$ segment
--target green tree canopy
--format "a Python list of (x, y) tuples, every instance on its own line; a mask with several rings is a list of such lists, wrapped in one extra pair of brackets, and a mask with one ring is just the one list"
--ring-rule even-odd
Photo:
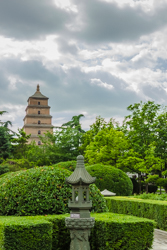
[(80, 150), (82, 154), (84, 154), (87, 146), (93, 141), (95, 137), (98, 133), (100, 131), (104, 129), (108, 128), (108, 129), (116, 127), (117, 130), (119, 127), (117, 122), (112, 118), (108, 121), (110, 122), (106, 122), (105, 119), (100, 116), (97, 116), (95, 121), (91, 126), (90, 124), (90, 128), (84, 135), (83, 133), (82, 141), (82, 145), (80, 146)]
[(117, 131), (116, 129), (112, 128), (105, 128), (101, 130), (95, 136), (93, 141), (86, 147), (85, 156), (85, 157), (89, 164), (104, 163), (102, 164), (116, 166), (118, 159), (122, 156), (123, 152), (127, 150), (128, 148), (128, 143), (122, 131)]
[(13, 145), (14, 143), (14, 157), (18, 159), (22, 158), (26, 158), (26, 153), (28, 149), (28, 139), (29, 139), (31, 135), (27, 135), (25, 131), (24, 133), (23, 127), (22, 129), (18, 129), (18, 133), (16, 133), (16, 136), (18, 137), (14, 137), (12, 140)]
[(11, 137), (6, 127), (0, 126), (0, 158), (6, 159), (7, 158), (11, 156), (12, 152)]

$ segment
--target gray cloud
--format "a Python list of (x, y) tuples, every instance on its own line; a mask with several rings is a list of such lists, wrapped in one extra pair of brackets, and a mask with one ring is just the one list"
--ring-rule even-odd
[(60, 52), (64, 54), (69, 54), (76, 55), (78, 51), (78, 49), (75, 44), (69, 44), (69, 42), (65, 39), (62, 37), (58, 38), (57, 41), (58, 47)]
[(167, 9), (167, 5), (165, 2), (162, 8), (156, 8), (155, 12), (146, 13), (140, 7), (133, 8), (127, 5), (121, 8), (115, 3), (111, 3), (103, 1), (95, 0), (84, 0), (86, 1), (78, 0), (72, 0), (78, 6), (80, 18), (84, 25), (80, 32), (75, 33), (76, 37), (88, 43), (94, 44), (108, 42), (119, 42), (135, 40), (139, 38), (140, 36), (151, 33), (167, 25), (167, 17), (166, 13)]
[(43, 39), (48, 35), (54, 35), (52, 34), (62, 35), (59, 41), (60, 50), (64, 51), (68, 50), (70, 54), (76, 52), (76, 47), (68, 44), (68, 39), (78, 39), (82, 42), (89, 44), (94, 44), (112, 42), (116, 42), (129, 41), (137, 39), (142, 35), (154, 32), (167, 24), (167, 17), (166, 13), (167, 9), (167, 4), (165, 3), (161, 6), (155, 6), (157, 11), (153, 11), (148, 14), (138, 7), (134, 8), (127, 5), (121, 8), (116, 4), (98, 0), (71, 0), (77, 7), (78, 13), (73, 12), (68, 10), (59, 8), (55, 5), (53, 0), (48, 1), (46, 0), (31, 0), (27, 1), (17, 0), (0, 0), (0, 34), (7, 37), (24, 40), (39, 39)]
[[(19, 76), (20, 80), (15, 83), (16, 88), (10, 90), (8, 97), (13, 104), (21, 105), (19, 104), (26, 105), (27, 98), (36, 91), (36, 83), (41, 81), (45, 83), (41, 88), (42, 93), (50, 98), (50, 103), (52, 110), (60, 112), (65, 111), (72, 111), (79, 112), (79, 110), (83, 110), (86, 112), (95, 112), (104, 116), (109, 115), (114, 113), (116, 115), (122, 113), (122, 109), (124, 109), (133, 102), (139, 99), (134, 92), (126, 90), (127, 84), (108, 73), (103, 72), (89, 73), (88, 74), (84, 73), (77, 67), (69, 69), (66, 73), (60, 68), (55, 68), (53, 73), (47, 69), (46, 69), (42, 63), (37, 61), (33, 61), (23, 62), (15, 59), (11, 60), (0, 61), (0, 68), (2, 65), (6, 68), (7, 76)], [(103, 82), (114, 85), (114, 90), (109, 90), (103, 87), (91, 83), (91, 79), (99, 79)], [(6, 101), (6, 97), (0, 93), (1, 104)], [(33, 85), (29, 86), (24, 83), (30, 81), (35, 83)], [(6, 79), (7, 83), (9, 88), (9, 81)]]
[(7, 37), (12, 37), (10, 38), (25, 40), (44, 38), (46, 35), (53, 34), (59, 32), (63, 29), (65, 29), (65, 25), (70, 22), (72, 17), (74, 13), (68, 11), (68, 12), (55, 6), (54, 2), (53, 0), (47, 1), (49, 0), (30, 0), (26, 1), (18, 0), (0, 0), (0, 34)]

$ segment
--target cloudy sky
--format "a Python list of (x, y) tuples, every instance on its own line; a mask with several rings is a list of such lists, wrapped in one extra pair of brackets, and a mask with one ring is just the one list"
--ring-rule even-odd
[(41, 93), (48, 97), (54, 124), (56, 126), (68, 121), (75, 115), (84, 114), (85, 116), (81, 121), (84, 129), (88, 129), (90, 124), (94, 122), (96, 116), (100, 115), (107, 120), (112, 117), (120, 122), (127, 113), (126, 107), (136, 102), (152, 100), (160, 104), (167, 105), (167, 0), (39, 0), (0, 0), (0, 110), (8, 111), (7, 115), (3, 115), (2, 120), (11, 120), (15, 131), (23, 126), (23, 120), (28, 97), (35, 93), (37, 84), (40, 84)]

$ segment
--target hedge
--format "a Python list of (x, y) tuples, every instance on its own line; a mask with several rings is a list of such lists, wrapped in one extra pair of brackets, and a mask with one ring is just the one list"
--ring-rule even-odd
[(134, 198), (120, 197), (107, 197), (106, 200), (108, 208), (110, 212), (123, 214), (136, 216), (150, 219), (156, 221), (157, 225), (156, 227), (163, 230), (167, 230), (167, 201), (149, 200), (138, 199)]
[(109, 165), (109, 166), (101, 164), (94, 164), (96, 165), (86, 166), (86, 169), (91, 176), (96, 177), (96, 185), (102, 192), (105, 188), (106, 189), (112, 192), (116, 193), (117, 196), (126, 196), (131, 195), (133, 190), (133, 186), (132, 182), (128, 176), (121, 170), (112, 166)]
[[(63, 215), (30, 216), (26, 217), (6, 216), (0, 216), (0, 250), (38, 250), (36, 249), (45, 250), (68, 250), (70, 245), (70, 232), (65, 225), (65, 217), (69, 217), (68, 213)], [(132, 216), (128, 216), (109, 213), (103, 213), (99, 214), (91, 214), (91, 216), (95, 218), (95, 225), (91, 232), (90, 242), (91, 250), (136, 250), (150, 249), (153, 241), (154, 222), (150, 220)]]
[(38, 249), (43, 250), (48, 250), (52, 249), (52, 225), (53, 224), (48, 221), (41, 218), (40, 219), (31, 217), (32, 218), (24, 217), (0, 217), (0, 250), (34, 250)]

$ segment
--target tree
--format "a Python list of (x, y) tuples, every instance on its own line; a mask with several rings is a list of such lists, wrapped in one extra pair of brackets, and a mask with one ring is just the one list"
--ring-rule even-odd
[(85, 158), (88, 162), (89, 164), (102, 163), (106, 165), (109, 165), (116, 166), (119, 159), (122, 155), (124, 151), (128, 150), (128, 143), (124, 135), (124, 133), (113, 128), (105, 128), (101, 130), (95, 136), (93, 140), (86, 148), (85, 154)]
[(6, 158), (10, 157), (12, 152), (11, 137), (6, 127), (0, 126), (0, 158), (6, 159)]
[(30, 161), (36, 162), (37, 165), (49, 165), (64, 161), (76, 160), (77, 155), (80, 154), (79, 147), (83, 134), (86, 131), (82, 130), (81, 126), (79, 122), (80, 118), (84, 115), (80, 115), (78, 116), (74, 116), (71, 121), (68, 122), (59, 127), (52, 133), (48, 132), (43, 136), (39, 136), (40, 140), (41, 140), (42, 144), (40, 147), (36, 148), (36, 146), (32, 142), (27, 153), (27, 156)]
[[(8, 125), (11, 125), (12, 127), (12, 125), (11, 121), (2, 122), (0, 119), (0, 124), (5, 127), (8, 128)], [(6, 111), (0, 111), (0, 115), (2, 115), (8, 112)]]
[[(152, 152), (147, 150), (152, 147), (150, 146), (155, 146), (155, 143), (157, 139), (156, 127), (157, 125), (157, 119), (159, 115), (161, 110), (161, 106), (150, 101), (146, 102), (148, 103), (142, 103), (142, 102), (131, 105), (127, 108), (131, 113), (130, 115), (126, 116), (124, 121), (123, 128), (128, 140), (129, 140), (130, 147), (137, 155), (139, 163), (134, 167), (138, 170), (139, 176), (139, 180), (143, 171), (147, 174), (151, 171), (154, 171), (153, 170), (149, 163), (150, 161), (150, 156), (152, 160), (152, 162), (158, 162), (157, 164), (153, 164), (159, 167), (160, 162), (155, 153), (155, 147)], [(140, 192), (141, 190), (141, 184), (140, 186)], [(149, 153), (151, 155), (148, 157)], [(149, 162), (148, 160), (149, 157)]]
[(81, 128), (80, 119), (85, 116), (82, 114), (81, 114), (77, 116), (73, 116), (71, 120), (72, 121), (70, 121), (66, 123), (62, 124), (61, 129), (66, 128), (67, 128), (67, 132), (66, 130), (67, 133), (69, 129), (70, 132), (69, 128), (75, 129), (72, 131), (75, 131), (75, 144), (77, 145), (74, 145), (78, 148), (80, 146), (81, 142), (81, 139), (82, 135), (86, 132)]
[(18, 159), (22, 158), (26, 158), (26, 152), (28, 149), (28, 139), (29, 139), (31, 135), (27, 135), (25, 131), (24, 133), (23, 127), (22, 129), (18, 129), (18, 133), (16, 133), (16, 137), (12, 139), (12, 143), (14, 143), (14, 157)]
[(62, 127), (67, 126), (67, 127), (76, 128), (81, 132), (83, 133), (86, 131), (82, 130), (80, 122), (81, 117), (85, 117), (83, 116), (85, 115), (81, 114), (77, 116), (73, 116), (71, 120), (72, 121), (70, 121), (66, 123), (62, 124)]
[(74, 128), (69, 127), (63, 128), (65, 127), (61, 127), (53, 133), (47, 132), (44, 137), (41, 136), (40, 138), (42, 142), (42, 148), (44, 149), (44, 153), (47, 153), (52, 163), (56, 163), (62, 161), (74, 160), (79, 153), (80, 155), (79, 148), (79, 142), (81, 141), (82, 133), (78, 131), (78, 127)]
[[(3, 122), (0, 119), (0, 158), (6, 159), (7, 158), (11, 156), (12, 152), (12, 148), (11, 141), (12, 135), (10, 129), (8, 129), (8, 125), (10, 124), (11, 125), (13, 124), (9, 121)], [(0, 115), (4, 115), (3, 114), (8, 112), (4, 111), (0, 111)]]
[(83, 133), (82, 141), (82, 145), (80, 146), (80, 150), (82, 154), (84, 154), (87, 146), (93, 141), (95, 137), (98, 133), (100, 131), (107, 128), (113, 128), (115, 127), (118, 131), (119, 129), (118, 124), (112, 117), (107, 124), (106, 120), (100, 116), (97, 116), (95, 122), (91, 125), (90, 126), (90, 130), (88, 130), (84, 135)]
[(155, 126), (156, 139), (155, 142), (156, 147), (155, 150), (156, 155), (163, 160), (163, 164), (161, 166), (161, 171), (158, 172), (160, 178), (162, 176), (162, 172), (163, 170), (167, 170), (167, 112), (165, 111), (157, 117), (157, 120)]

